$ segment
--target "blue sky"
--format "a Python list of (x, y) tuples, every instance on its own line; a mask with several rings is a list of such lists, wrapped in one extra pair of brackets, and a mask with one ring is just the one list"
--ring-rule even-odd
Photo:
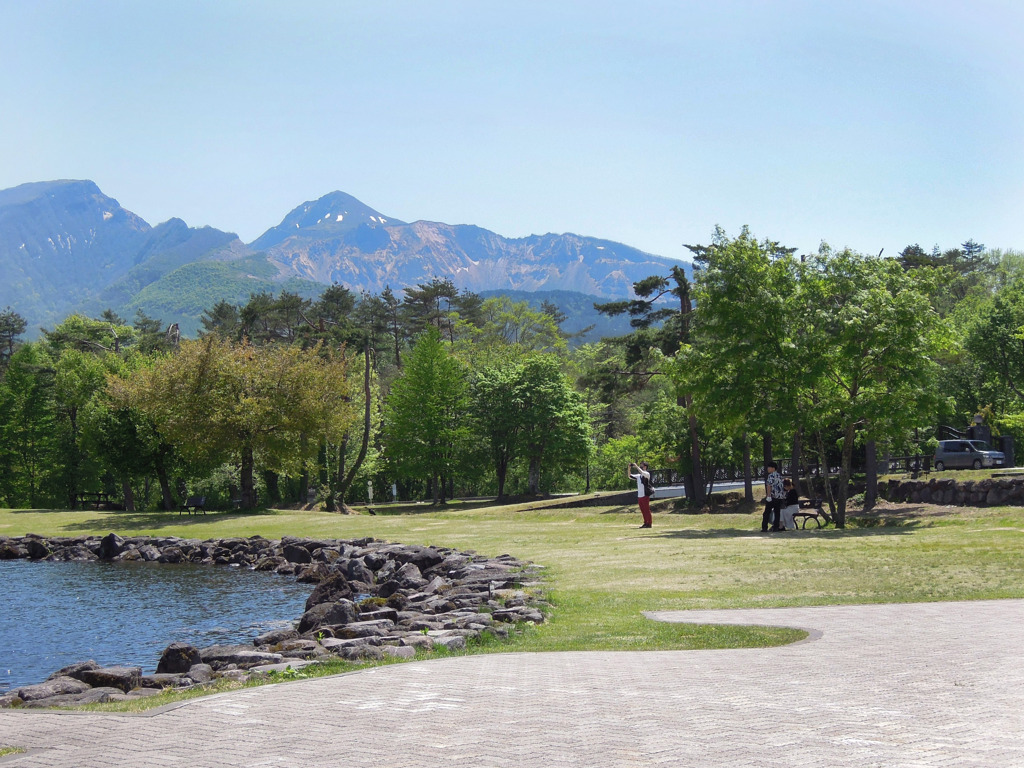
[(295, 207), (338, 188), (392, 218), (477, 224), (507, 236), (566, 231), (616, 240), (664, 256), (687, 258), (683, 243), (707, 243), (717, 224), (733, 235), (742, 227), (807, 252), (821, 243), (892, 256), (909, 243), (952, 248), (970, 237), (991, 247), (1024, 249), (1024, 4), (1015, 2), (834, 1), (520, 2), (259, 2), (0, 0), (0, 188), (56, 178), (87, 178), (153, 225), (177, 215), (193, 226), (211, 225), (253, 240)]

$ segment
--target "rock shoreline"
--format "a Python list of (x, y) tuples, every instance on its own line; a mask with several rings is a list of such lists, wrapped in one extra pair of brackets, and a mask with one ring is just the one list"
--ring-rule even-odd
[(275, 572), (315, 586), (293, 628), (276, 630), (255, 637), (251, 644), (215, 645), (199, 649), (183, 643), (171, 643), (164, 651), (154, 674), (144, 674), (140, 667), (102, 667), (91, 660), (66, 666), (39, 684), (19, 687), (0, 697), (0, 707), (50, 707), (133, 699), (157, 694), (164, 688), (186, 688), (205, 685), (221, 677), (245, 681), (252, 676), (337, 658), (369, 662), (389, 656), (412, 658), (418, 649), (445, 648), (458, 651), (486, 633), (506, 639), (519, 624), (544, 622), (540, 567), (506, 555), (490, 558), (449, 548), (396, 544), (369, 538), (347, 540), (296, 538), (269, 540), (260, 537), (201, 540), (172, 537), (121, 537), (113, 533), (103, 537), (0, 537), (0, 558), (45, 561), (146, 561), (166, 564), (189, 563), (236, 566)]

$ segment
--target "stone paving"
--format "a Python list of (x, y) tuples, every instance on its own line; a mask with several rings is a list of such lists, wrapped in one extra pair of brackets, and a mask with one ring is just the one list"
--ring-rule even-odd
[(1024, 766), (1024, 600), (723, 611), (660, 612), (650, 616), (663, 621), (799, 626), (813, 632), (809, 640), (783, 648), (684, 652), (597, 652), (485, 655), (395, 665), (329, 678), (268, 686), (204, 698), (143, 715), (0, 711), (0, 744), (26, 746), (29, 752), (0, 760), (1, 768), (134, 766), (302, 766), (474, 766), (749, 766), (822, 767)]

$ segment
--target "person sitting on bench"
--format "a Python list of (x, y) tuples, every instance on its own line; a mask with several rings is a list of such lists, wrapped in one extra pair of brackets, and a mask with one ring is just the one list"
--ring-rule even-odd
[(799, 512), (799, 495), (791, 478), (785, 478), (783, 486), (786, 495), (780, 513), (780, 528), (787, 530), (795, 530), (797, 526), (794, 519), (794, 513)]

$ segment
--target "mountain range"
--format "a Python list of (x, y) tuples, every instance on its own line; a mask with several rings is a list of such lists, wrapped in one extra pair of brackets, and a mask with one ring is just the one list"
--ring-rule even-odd
[(566, 233), (507, 238), (477, 226), (420, 221), (409, 223), (379, 213), (350, 195), (338, 191), (300, 205), (253, 242), (245, 244), (235, 234), (208, 227), (192, 228), (176, 217), (154, 227), (106, 195), (91, 181), (34, 182), (0, 191), (0, 308), (10, 306), (27, 320), (30, 328), (51, 327), (74, 310), (95, 316), (108, 307), (130, 320), (138, 309), (167, 323), (178, 322), (185, 335), (195, 335), (202, 313), (220, 300), (243, 304), (252, 293), (290, 291), (313, 299), (334, 282), (358, 292), (379, 293), (389, 286), (394, 290), (447, 277), (459, 288), (475, 292), (551, 297), (579, 308), (597, 301), (630, 297), (633, 282), (654, 274), (665, 274), (679, 262), (607, 240)]

